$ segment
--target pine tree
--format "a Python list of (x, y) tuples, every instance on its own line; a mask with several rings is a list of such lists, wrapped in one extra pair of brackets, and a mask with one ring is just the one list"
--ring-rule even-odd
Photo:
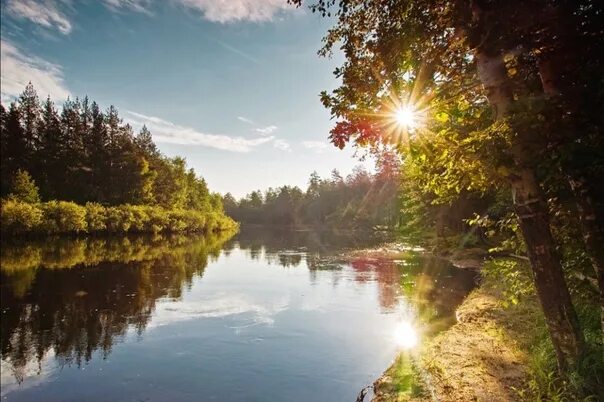
[(137, 135), (135, 139), (136, 144), (145, 156), (156, 157), (160, 154), (157, 148), (152, 139), (152, 136), (146, 125), (143, 125), (140, 131)]
[(20, 109), (17, 104), (13, 102), (10, 106), (5, 118), (5, 149), (2, 150), (2, 195), (6, 195), (11, 186), (10, 179), (23, 164), (26, 159), (27, 150), (27, 146), (20, 121)]
[(63, 183), (62, 177), (66, 170), (66, 156), (64, 152), (64, 142), (59, 114), (49, 96), (42, 106), (42, 116), (39, 128), (39, 146), (36, 158), (36, 164), (38, 173), (38, 181), (42, 187), (42, 193), (46, 199), (56, 198), (61, 192), (61, 187)]
[(26, 167), (28, 170), (33, 172), (34, 168), (33, 163), (34, 155), (38, 145), (38, 128), (40, 120), (40, 106), (38, 96), (31, 82), (26, 87), (24, 91), (19, 98), (20, 119), (25, 145), (25, 152), (23, 155), (22, 165)]
[(22, 202), (31, 203), (39, 203), (40, 201), (39, 193), (38, 188), (32, 178), (27, 171), (19, 169), (16, 173), (12, 183), (10, 197)]
[(89, 165), (91, 170), (90, 183), (90, 191), (89, 196), (91, 201), (102, 202), (107, 200), (104, 184), (104, 175), (108, 170), (108, 155), (107, 150), (108, 142), (107, 131), (105, 123), (105, 115), (101, 112), (97, 103), (93, 102), (91, 106), (91, 124), (90, 133), (85, 144), (86, 150), (89, 160)]
[(0, 104), (0, 178), (2, 178), (0, 185), (0, 196), (4, 196), (8, 190), (8, 186), (4, 187), (4, 178), (8, 176), (7, 167), (8, 169), (7, 162), (5, 158), (7, 154), (8, 138), (8, 131), (6, 126), (7, 118), (7, 112), (4, 105)]

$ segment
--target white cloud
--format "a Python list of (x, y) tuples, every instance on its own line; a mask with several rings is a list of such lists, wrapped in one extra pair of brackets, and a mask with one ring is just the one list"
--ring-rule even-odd
[(255, 22), (270, 21), (280, 12), (286, 10), (295, 10), (295, 7), (288, 4), (286, 0), (172, 0), (186, 7), (200, 12), (204, 18), (210, 21), (224, 23), (238, 21), (250, 21)]
[(254, 121), (248, 118), (242, 116), (238, 116), (237, 119), (245, 123), (250, 124), (255, 124)]
[(273, 143), (274, 148), (275, 148), (282, 151), (291, 151), (291, 148), (289, 143), (284, 140), (280, 139), (276, 139)]
[(274, 316), (288, 308), (289, 302), (287, 297), (276, 299), (271, 302), (262, 304), (249, 299), (245, 294), (225, 295), (218, 294), (214, 297), (206, 298), (203, 300), (195, 302), (179, 301), (172, 301), (160, 303), (156, 308), (153, 318), (148, 327), (149, 329), (170, 324), (176, 322), (198, 319), (209, 318), (218, 318), (240, 316), (240, 319), (251, 320), (251, 324), (257, 324), (272, 325), (274, 322)]
[(181, 126), (157, 117), (149, 116), (131, 111), (127, 111), (124, 121), (132, 125), (133, 127), (138, 128), (145, 124), (151, 132), (156, 142), (189, 145), (196, 145), (234, 152), (248, 152), (255, 147), (273, 141), (275, 137), (265, 137), (252, 139), (248, 139), (241, 137), (232, 137), (225, 135), (210, 134), (199, 132), (192, 128)]
[(274, 125), (270, 125), (265, 127), (256, 128), (252, 131), (254, 131), (264, 136), (269, 135), (275, 132), (278, 128), (278, 127)]
[[(54, 349), (50, 349), (42, 355), (40, 359), (30, 359), (26, 361), (24, 366), (20, 367), (20, 362), (13, 363), (10, 358), (2, 358), (0, 365), (0, 382), (2, 386), (0, 390), (0, 396), (7, 400), (7, 395), (16, 390), (22, 391), (42, 384), (49, 381), (53, 377), (57, 370), (58, 366), (55, 357), (55, 353)], [(18, 380), (16, 373), (23, 378)]]
[(105, 4), (113, 11), (129, 10), (143, 13), (147, 14), (151, 14), (150, 7), (151, 0), (104, 0)]
[(305, 148), (313, 150), (318, 153), (322, 152), (326, 149), (328, 148), (329, 144), (326, 143), (321, 141), (303, 141), (302, 144)]
[(56, 2), (52, 0), (37, 1), (33, 0), (9, 0), (6, 6), (6, 10), (15, 17), (27, 19), (46, 28), (55, 28), (64, 34), (69, 34), (72, 29), (71, 23), (63, 13), (59, 9)]
[(32, 55), (24, 53), (11, 43), (5, 40), (1, 40), (0, 47), (0, 63), (2, 67), (0, 71), (1, 92), (3, 101), (16, 97), (24, 90), (26, 85), (31, 81), (40, 96), (45, 97), (49, 95), (56, 100), (65, 100), (70, 94), (63, 81), (63, 74), (61, 66), (54, 64)]

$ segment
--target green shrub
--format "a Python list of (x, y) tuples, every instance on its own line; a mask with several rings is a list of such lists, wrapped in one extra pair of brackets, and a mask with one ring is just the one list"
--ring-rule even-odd
[(184, 211), (185, 213), (184, 218), (188, 231), (195, 232), (200, 232), (205, 229), (206, 219), (206, 214), (196, 211)]
[(72, 202), (62, 201), (51, 201), (41, 204), (43, 215), (43, 219), (41, 227), (43, 232), (50, 233), (78, 233), (87, 231), (86, 208)]
[(168, 226), (169, 220), (168, 215), (164, 209), (160, 207), (150, 207), (148, 214), (149, 219), (147, 225), (147, 232), (158, 233), (164, 231)]
[(129, 206), (118, 206), (116, 207), (108, 207), (106, 210), (107, 217), (106, 221), (107, 231), (114, 233), (125, 232), (129, 231), (134, 219), (133, 213), (129, 210)]
[(105, 207), (97, 203), (89, 203), (91, 202), (85, 204), (86, 212), (86, 219), (88, 232), (100, 232), (106, 230), (106, 211)]
[(0, 225), (2, 233), (23, 233), (32, 231), (39, 227), (42, 222), (42, 217), (43, 213), (38, 204), (30, 204), (12, 199), (2, 201), (0, 212)]
[(219, 223), (217, 214), (213, 212), (211, 212), (207, 215), (205, 228), (206, 232), (213, 232), (217, 230), (219, 226)]
[(131, 214), (132, 220), (130, 228), (130, 231), (137, 232), (146, 232), (149, 225), (150, 217), (147, 211), (153, 207), (141, 206), (132, 206), (128, 205), (123, 207), (128, 208)]
[(222, 213), (180, 209), (167, 210), (159, 206), (137, 205), (124, 204), (119, 206), (107, 207), (97, 203), (88, 202), (84, 207), (72, 202), (60, 201), (54, 201), (38, 204), (31, 204), (12, 198), (2, 201), (2, 232), (13, 234), (29, 232), (53, 234), (58, 233), (102, 232), (117, 233), (134, 232), (145, 233), (176, 232), (213, 232), (221, 230), (229, 230), (237, 227), (237, 223)]
[(167, 230), (170, 232), (182, 232), (187, 230), (187, 226), (185, 214), (184, 210), (173, 210), (168, 212), (168, 225)]

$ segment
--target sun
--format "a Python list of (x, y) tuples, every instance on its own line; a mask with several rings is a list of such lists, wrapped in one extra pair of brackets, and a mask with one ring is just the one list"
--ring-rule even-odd
[(412, 129), (416, 127), (418, 122), (417, 113), (412, 107), (408, 106), (401, 106), (396, 110), (394, 114), (396, 121), (398, 125), (405, 128)]
[(402, 322), (395, 328), (394, 335), (394, 339), (398, 346), (404, 349), (411, 349), (417, 346), (419, 339), (417, 331), (409, 322)]

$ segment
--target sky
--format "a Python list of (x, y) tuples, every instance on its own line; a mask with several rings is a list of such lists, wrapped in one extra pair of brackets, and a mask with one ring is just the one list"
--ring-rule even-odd
[(41, 99), (49, 95), (59, 104), (66, 98), (89, 96), (104, 108), (115, 104), (124, 120), (137, 130), (146, 123), (160, 150), (168, 156), (180, 155), (207, 181), (211, 190), (241, 196), (253, 190), (288, 184), (305, 188), (312, 170), (326, 177), (334, 167), (346, 176), (358, 162), (353, 149), (337, 150), (327, 139), (333, 121), (318, 99), (320, 91), (336, 88), (338, 83), (331, 73), (343, 60), (339, 53), (328, 59), (317, 56), (322, 37), (333, 22), (288, 4), (283, 0), (1, 0), (1, 97), (5, 105), (17, 96), (31, 80)]

